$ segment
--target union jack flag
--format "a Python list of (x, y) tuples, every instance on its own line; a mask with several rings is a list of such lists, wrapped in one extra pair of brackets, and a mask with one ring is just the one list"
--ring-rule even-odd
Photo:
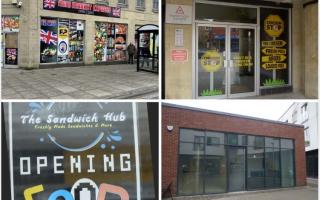
[(55, 8), (56, 0), (44, 0), (44, 6), (43, 4), (44, 8)]
[(40, 40), (41, 41), (45, 43), (50, 45), (51, 44), (57, 45), (57, 43), (58, 39), (57, 34), (53, 33), (55, 32), (42, 30), (41, 29)]

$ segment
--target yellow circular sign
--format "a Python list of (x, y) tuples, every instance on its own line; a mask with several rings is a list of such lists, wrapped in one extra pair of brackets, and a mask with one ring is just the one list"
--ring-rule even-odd
[(219, 71), (223, 63), (223, 56), (218, 52), (214, 50), (208, 50), (210, 51), (206, 51), (201, 57), (201, 58), (200, 62), (202, 67), (208, 72), (214, 72)]
[(278, 15), (269, 15), (264, 21), (264, 29), (267, 34), (272, 37), (278, 37), (283, 33), (284, 29), (284, 23), (280, 16)]

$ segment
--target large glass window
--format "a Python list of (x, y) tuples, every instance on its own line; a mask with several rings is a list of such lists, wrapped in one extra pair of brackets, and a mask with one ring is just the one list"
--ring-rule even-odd
[(79, 20), (67, 19), (63, 19), (42, 17), (41, 20), (40, 43), (40, 63), (56, 63), (79, 62), (83, 62), (84, 40), (84, 21)]
[(127, 36), (127, 24), (120, 24), (100, 22), (96, 22), (95, 26), (96, 26), (95, 44), (94, 53), (94, 60), (95, 62), (118, 61), (126, 61)]
[(294, 164), (294, 157), (293, 140), (287, 139), (281, 139), (281, 179), (282, 187), (289, 187), (294, 186), (295, 182), (294, 180), (295, 176), (295, 174), (294, 169), (295, 171)]
[(282, 139), (273, 137), (255, 136), (250, 136), (239, 134), (223, 133), (212, 131), (185, 129), (181, 129), (180, 132), (178, 179), (178, 195), (184, 195), (218, 193), (247, 190), (254, 190), (268, 188), (289, 187), (294, 185), (294, 141), (290, 139)]
[(213, 22), (217, 21), (218, 22), (225, 22), (246, 23), (251, 23), (256, 24), (257, 22), (257, 9), (255, 8), (238, 7), (221, 5), (208, 4), (200, 3), (196, 3), (196, 20), (203, 20)]

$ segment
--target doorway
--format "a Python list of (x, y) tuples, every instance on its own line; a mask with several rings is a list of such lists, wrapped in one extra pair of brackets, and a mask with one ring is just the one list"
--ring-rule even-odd
[(4, 33), (4, 40), (3, 49), (4, 47), (3, 55), (4, 65), (2, 65), (6, 68), (17, 68), (18, 66), (18, 33), (14, 32), (10, 33)]
[(228, 190), (229, 192), (240, 191), (244, 191), (245, 189), (245, 182), (246, 178), (245, 171), (246, 168), (245, 163), (245, 147), (239, 147), (229, 146), (228, 149), (228, 164), (227, 162), (229, 176), (228, 177), (229, 181), (228, 182)]
[(197, 96), (201, 98), (214, 98), (219, 97), (226, 98), (230, 98), (256, 95), (256, 73), (256, 27), (248, 25), (226, 24), (205, 24), (199, 23), (196, 27), (196, 73)]

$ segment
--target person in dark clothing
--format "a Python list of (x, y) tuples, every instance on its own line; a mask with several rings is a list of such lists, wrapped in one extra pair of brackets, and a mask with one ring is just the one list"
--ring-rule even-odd
[(128, 62), (129, 64), (133, 64), (133, 58), (135, 54), (136, 50), (135, 46), (131, 43), (130, 43), (127, 48), (127, 50), (129, 58)]

